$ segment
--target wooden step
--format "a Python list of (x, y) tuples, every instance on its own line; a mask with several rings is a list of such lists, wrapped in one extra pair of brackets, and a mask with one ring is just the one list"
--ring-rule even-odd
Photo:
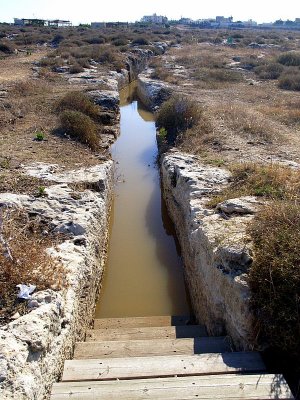
[(284, 379), (281, 375), (271, 375), (267, 374), (253, 375), (234, 375), (218, 375), (164, 378), (132, 380), (126, 381), (80, 382), (73, 382), (69, 383), (65, 382), (54, 384), (52, 391), (51, 400), (134, 400), (154, 399), (157, 400), (189, 400), (193, 399), (204, 400), (213, 399), (217, 400), (250, 399), (255, 400), (278, 399), (294, 399)]
[(198, 325), (188, 325), (186, 326), (175, 326), (153, 327), (126, 328), (110, 329), (100, 329), (88, 330), (86, 337), (86, 341), (111, 341), (118, 340), (120, 341), (129, 340), (164, 339), (188, 338), (208, 336), (205, 327)]
[(179, 326), (190, 324), (191, 316), (150, 316), (148, 317), (138, 317), (116, 318), (111, 318), (95, 319), (94, 329), (107, 329), (105, 328), (114, 329), (119, 328), (142, 327), (148, 327), (171, 326)]
[(76, 360), (66, 360), (62, 380), (63, 381), (107, 380), (114, 379), (131, 379), (136, 378), (159, 377), (178, 375), (199, 375), (265, 371), (265, 366), (259, 354), (255, 352), (236, 352), (234, 353), (211, 354), (189, 355), (183, 355), (144, 357), (108, 358), (98, 359)]
[(209, 353), (218, 353), (229, 352), (231, 351), (230, 340), (226, 337), (203, 337), (201, 338), (171, 339), (130, 340), (124, 341), (83, 342), (76, 343), (74, 357), (74, 359), (87, 359), (121, 357), (132, 357), (153, 356), (172, 355), (176, 354), (181, 355), (185, 354), (187, 355)]

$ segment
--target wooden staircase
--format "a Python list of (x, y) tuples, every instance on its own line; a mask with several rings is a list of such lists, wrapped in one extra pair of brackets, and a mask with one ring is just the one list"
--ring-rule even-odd
[(162, 316), (156, 317), (118, 318), (95, 320), (95, 328), (87, 332), (86, 342), (78, 342), (75, 347), (74, 360), (66, 360), (61, 382), (54, 384), (50, 400), (95, 400), (178, 399), (182, 400), (195, 399), (201, 400), (216, 399), (294, 399), (282, 375), (265, 374), (265, 366), (259, 354), (255, 352), (233, 352), (228, 337), (208, 337), (204, 327), (190, 324), (189, 317), (179, 317)]

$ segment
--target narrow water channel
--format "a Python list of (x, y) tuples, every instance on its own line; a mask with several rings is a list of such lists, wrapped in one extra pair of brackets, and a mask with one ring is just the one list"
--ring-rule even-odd
[(121, 134), (110, 150), (116, 165), (116, 177), (115, 198), (112, 210), (110, 240), (107, 263), (100, 297), (96, 311), (96, 318), (105, 317), (145, 316), (156, 315), (185, 315), (190, 314), (184, 282), (182, 265), (178, 247), (175, 241), (173, 227), (161, 196), (159, 172), (156, 163), (157, 153), (156, 132), (153, 114), (145, 110), (140, 103), (134, 96), (134, 85), (121, 92)]

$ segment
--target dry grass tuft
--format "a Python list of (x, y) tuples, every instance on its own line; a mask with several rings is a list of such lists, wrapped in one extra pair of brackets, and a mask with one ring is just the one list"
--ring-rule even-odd
[(218, 203), (228, 199), (249, 195), (262, 197), (266, 199), (292, 201), (300, 201), (300, 171), (281, 166), (277, 164), (260, 165), (252, 163), (250, 164), (233, 164), (228, 167), (232, 174), (230, 185), (215, 197), (207, 203), (212, 207), (215, 207)]
[(46, 252), (46, 248), (53, 245), (53, 239), (42, 235), (43, 229), (49, 229), (48, 224), (37, 219), (30, 219), (27, 213), (20, 210), (2, 207), (0, 211), (0, 234), (1, 238), (0, 247), (0, 303), (1, 307), (0, 318), (0, 322), (6, 322), (17, 310), (21, 313), (25, 311), (16, 297), (17, 292), (16, 287), (17, 284), (35, 284), (38, 290), (48, 289), (59, 290), (66, 286), (66, 282), (65, 271), (63, 266), (50, 257)]
[(174, 95), (164, 103), (158, 112), (157, 116), (156, 121), (158, 128), (162, 128), (166, 130), (166, 137), (168, 144), (174, 144), (179, 135), (182, 134), (197, 124), (200, 119), (202, 114), (202, 110), (198, 103), (189, 99), (185, 96), (181, 95)]
[(280, 134), (276, 126), (259, 112), (249, 108), (246, 104), (230, 103), (222, 103), (219, 108), (218, 113), (220, 117), (227, 126), (230, 129), (239, 135), (243, 136), (250, 140), (258, 141), (263, 141), (271, 143), (276, 140), (280, 139)]
[(97, 132), (97, 126), (93, 120), (88, 116), (79, 111), (75, 111), (65, 110), (60, 115), (61, 124), (64, 131), (73, 138), (90, 147), (91, 150), (95, 150), (99, 148), (99, 138)]
[(81, 92), (77, 91), (71, 91), (64, 96), (57, 102), (56, 107), (56, 111), (61, 112), (66, 110), (73, 111), (78, 111), (82, 113), (87, 115), (96, 121), (99, 119), (99, 111), (100, 111), (99, 107), (92, 102), (88, 96)]
[(266, 344), (272, 348), (280, 349), (292, 357), (299, 360), (300, 352), (300, 294), (299, 290), (300, 286), (300, 206), (299, 202), (270, 202), (255, 218), (249, 229), (250, 234), (254, 243), (254, 263), (250, 270), (249, 281), (252, 293), (252, 306), (257, 317), (256, 335), (260, 344)]

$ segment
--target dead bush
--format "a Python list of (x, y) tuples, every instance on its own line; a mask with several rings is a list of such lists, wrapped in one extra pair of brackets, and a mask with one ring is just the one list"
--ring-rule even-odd
[(239, 82), (243, 79), (241, 74), (238, 72), (229, 69), (223, 68), (214, 68), (210, 69), (206, 68), (197, 68), (192, 75), (195, 79), (201, 81), (209, 83), (210, 82), (214, 83), (215, 82), (225, 83), (228, 82), (232, 83)]
[(63, 266), (48, 255), (45, 249), (53, 244), (53, 236), (50, 242), (49, 237), (43, 236), (42, 231), (49, 228), (45, 223), (40, 221), (38, 218), (30, 219), (27, 213), (23, 211), (10, 208), (1, 207), (0, 212), (0, 235), (1, 239), (0, 244), (0, 310), (0, 322), (5, 322), (17, 311), (22, 312), (22, 307), (20, 307), (16, 297), (17, 293), (16, 284), (32, 284), (36, 286), (38, 290), (48, 289), (59, 290), (66, 286), (66, 274)]
[(74, 64), (70, 66), (69, 70), (70, 74), (75, 74), (80, 73), (84, 71), (84, 68), (78, 63), (74, 63)]
[(99, 106), (95, 105), (88, 96), (81, 92), (77, 91), (71, 91), (62, 97), (56, 104), (55, 108), (57, 112), (61, 112), (67, 110), (74, 111), (78, 111), (88, 116), (94, 120), (99, 122)]
[(282, 74), (282, 75), (279, 81), (278, 86), (278, 87), (282, 89), (296, 91), (300, 91), (300, 71), (294, 70), (289, 70)]
[(15, 50), (15, 49), (12, 43), (5, 41), (1, 41), (0, 44), (0, 52), (7, 54), (13, 54)]
[(164, 103), (158, 112), (156, 118), (156, 123), (159, 128), (164, 128), (166, 131), (166, 138), (169, 144), (174, 144), (179, 134), (183, 133), (194, 126), (198, 122), (201, 117), (202, 110), (197, 102), (193, 101), (182, 95), (174, 95)]
[(293, 52), (289, 52), (281, 54), (278, 58), (278, 62), (283, 65), (288, 66), (300, 66), (300, 52), (299, 52), (291, 51)]
[(299, 201), (300, 199), (300, 170), (291, 170), (290, 168), (274, 164), (261, 165), (252, 163), (246, 164), (233, 164), (229, 166), (229, 168), (232, 174), (230, 185), (210, 201), (209, 204), (214, 208), (218, 203), (227, 199), (250, 195), (257, 196), (272, 200)]
[(20, 96), (25, 97), (29, 96), (40, 95), (47, 92), (48, 93), (52, 90), (50, 86), (47, 82), (35, 79), (35, 80), (31, 79), (30, 81), (29, 79), (24, 81), (20, 81), (13, 85), (12, 90), (13, 93)]
[(221, 104), (218, 109), (218, 113), (222, 121), (226, 124), (228, 128), (232, 130), (239, 135), (245, 136), (252, 140), (263, 140), (267, 142), (272, 142), (277, 140), (281, 137), (277, 127), (263, 115), (261, 113), (249, 108), (245, 105), (237, 103), (229, 103), (225, 104)]
[(299, 202), (292, 202), (273, 202), (267, 205), (254, 219), (249, 229), (254, 245), (254, 262), (250, 270), (249, 281), (252, 294), (251, 303), (257, 319), (256, 334), (259, 343), (285, 352), (299, 361), (300, 351), (300, 294), (299, 290), (300, 286), (300, 206)]
[(82, 143), (85, 144), (93, 150), (96, 150), (99, 146), (99, 138), (97, 132), (97, 126), (93, 120), (88, 116), (79, 111), (75, 111), (65, 110), (60, 115), (61, 124), (64, 131), (71, 137), (76, 139)]
[(273, 80), (274, 79), (278, 79), (284, 69), (282, 65), (278, 63), (269, 63), (271, 64), (262, 65), (255, 68), (255, 72), (261, 80), (262, 79), (269, 79)]

